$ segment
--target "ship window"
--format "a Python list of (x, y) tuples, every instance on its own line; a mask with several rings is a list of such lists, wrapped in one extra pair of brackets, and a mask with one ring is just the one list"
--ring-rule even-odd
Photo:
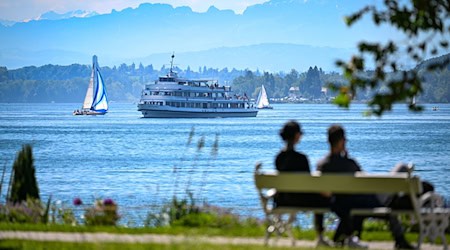
[(195, 103), (195, 107), (198, 108), (202, 107), (201, 106), (201, 104), (199, 103)]
[(203, 103), (202, 106), (202, 108), (207, 108), (207, 103)]

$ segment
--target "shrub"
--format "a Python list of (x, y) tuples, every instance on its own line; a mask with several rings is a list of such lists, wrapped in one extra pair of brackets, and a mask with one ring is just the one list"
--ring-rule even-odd
[(101, 225), (108, 226), (115, 226), (120, 217), (118, 213), (118, 207), (113, 200), (109, 199), (102, 200), (97, 200), (93, 207), (87, 208), (84, 215), (85, 221), (86, 226), (97, 226)]
[(17, 223), (39, 223), (43, 222), (43, 218), (45, 215), (45, 211), (40, 201), (35, 199), (28, 199), (27, 201), (23, 201), (19, 203), (15, 203), (9, 202), (4, 205), (0, 204), (0, 222)]
[(203, 206), (196, 206), (191, 194), (189, 194), (190, 202), (186, 198), (179, 200), (175, 197), (167, 204), (163, 206), (160, 212), (155, 214), (149, 214), (145, 222), (145, 226), (150, 227), (171, 226), (194, 227), (225, 228), (233, 228), (250, 226), (251, 227), (258, 227), (263, 224), (255, 219), (241, 220), (238, 216), (225, 209), (204, 204)]
[(13, 165), (12, 176), (11, 191), (9, 195), (8, 200), (13, 203), (20, 203), (29, 199), (33, 199), (40, 200), (39, 191), (35, 175), (35, 169), (33, 165), (32, 148), (29, 144), (23, 146), (21, 151), (18, 152), (17, 156)]

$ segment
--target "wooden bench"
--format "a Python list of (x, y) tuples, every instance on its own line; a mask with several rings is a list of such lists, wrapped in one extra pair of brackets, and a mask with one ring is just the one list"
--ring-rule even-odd
[(254, 175), (255, 184), (259, 194), (263, 210), (265, 214), (267, 226), (266, 231), (265, 242), (267, 246), (272, 233), (277, 233), (277, 237), (285, 231), (292, 240), (292, 245), (295, 245), (295, 239), (292, 230), (292, 224), (296, 219), (297, 213), (304, 212), (324, 213), (330, 212), (330, 208), (322, 207), (273, 207), (273, 196), (278, 192), (319, 193), (327, 192), (343, 194), (391, 194), (408, 195), (412, 205), (411, 209), (398, 210), (387, 207), (380, 207), (368, 209), (353, 209), (351, 214), (369, 215), (373, 216), (391, 214), (397, 215), (402, 214), (408, 214), (413, 216), (418, 224), (420, 233), (417, 245), (418, 249), (425, 238), (429, 238), (433, 243), (439, 237), (443, 243), (444, 249), (448, 249), (445, 237), (445, 231), (449, 224), (450, 210), (442, 207), (442, 198), (438, 195), (431, 192), (418, 196), (422, 191), (422, 186), (419, 177), (411, 175), (412, 170), (407, 173), (387, 174), (370, 174), (358, 172), (353, 175), (346, 174), (294, 173), (280, 173), (276, 171), (264, 173), (260, 171), (261, 166), (258, 162)]

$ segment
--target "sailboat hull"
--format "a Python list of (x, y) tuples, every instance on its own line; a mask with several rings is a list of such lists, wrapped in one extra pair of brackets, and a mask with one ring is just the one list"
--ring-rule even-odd
[(258, 107), (258, 109), (273, 109), (273, 107), (271, 106), (265, 106), (261, 107)]
[(91, 110), (87, 111), (79, 110), (75, 110), (73, 113), (73, 115), (103, 115), (107, 113), (108, 112), (89, 111)]

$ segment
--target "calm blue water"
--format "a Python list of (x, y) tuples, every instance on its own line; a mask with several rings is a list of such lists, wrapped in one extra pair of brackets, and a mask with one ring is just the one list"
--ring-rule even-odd
[[(253, 172), (256, 161), (262, 161), (266, 169), (272, 169), (274, 157), (283, 145), (277, 132), (288, 119), (296, 119), (303, 125), (304, 137), (298, 149), (308, 155), (312, 167), (327, 153), (326, 130), (331, 123), (342, 123), (347, 131), (349, 152), (367, 172), (388, 172), (397, 162), (413, 162), (416, 166), (416, 173), (435, 184), (437, 190), (448, 198), (450, 194), (450, 104), (439, 104), (439, 111), (432, 111), (430, 104), (425, 112), (417, 114), (408, 112), (404, 105), (397, 106), (395, 111), (380, 118), (362, 116), (365, 105), (353, 105), (350, 111), (340, 109), (332, 105), (318, 104), (275, 104), (273, 110), (261, 110), (256, 118), (196, 119), (143, 119), (134, 104), (122, 104), (112, 103), (110, 113), (99, 117), (72, 116), (72, 112), (80, 104), (0, 104), (0, 166), (7, 165), (7, 178), (17, 151), (26, 143), (32, 144), (40, 192), (45, 200), (49, 195), (69, 206), (74, 197), (80, 197), (86, 203), (92, 203), (95, 198), (113, 198), (123, 209), (124, 219), (134, 217), (144, 218), (150, 207), (169, 201), (174, 193), (184, 196), (186, 188), (192, 190), (196, 198), (214, 205), (230, 208), (239, 213), (258, 215), (262, 213), (253, 182)], [(204, 136), (205, 146), (198, 151), (197, 143)], [(218, 153), (214, 154), (213, 145), (218, 134)], [(191, 129), (195, 130), (191, 145), (187, 145)], [(0, 197), (3, 201), (6, 191), (4, 187)]]

